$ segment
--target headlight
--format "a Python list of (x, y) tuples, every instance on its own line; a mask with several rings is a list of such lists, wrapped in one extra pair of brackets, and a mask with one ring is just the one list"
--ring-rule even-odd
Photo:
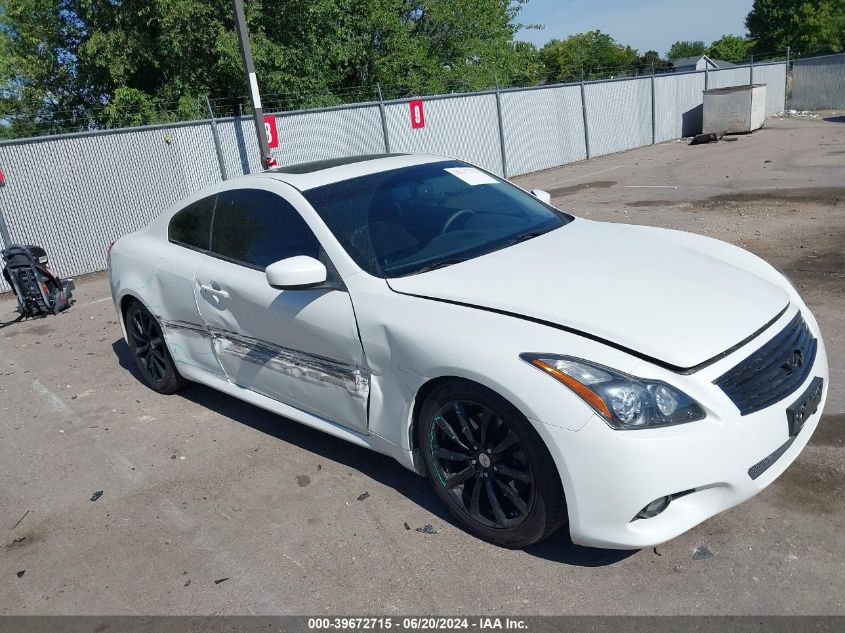
[(703, 419), (706, 415), (702, 407), (683, 392), (663, 382), (637, 378), (606, 367), (571, 357), (551, 355), (521, 354), (522, 359), (540, 369), (568, 387), (594, 409), (613, 429), (626, 429), (649, 428), (679, 424)]

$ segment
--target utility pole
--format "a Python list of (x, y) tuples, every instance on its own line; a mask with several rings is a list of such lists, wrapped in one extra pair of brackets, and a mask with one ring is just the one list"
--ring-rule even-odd
[(232, 0), (233, 12), (246, 74), (254, 113), (254, 119), (261, 160), (262, 168), (266, 170), (269, 166), (270, 156), (259, 90), (251, 50), (243, 5), (243, 0)]

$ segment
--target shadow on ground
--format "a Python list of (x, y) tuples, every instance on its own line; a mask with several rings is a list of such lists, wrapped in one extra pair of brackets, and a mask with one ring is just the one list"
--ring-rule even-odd
[[(337, 463), (355, 469), (374, 480), (395, 490), (444, 522), (461, 529), (436, 497), (427, 480), (407, 470), (390, 458), (373, 452), (293, 421), (281, 422), (280, 416), (203, 385), (192, 384), (178, 395), (199, 405), (246, 426)], [(581, 567), (599, 567), (614, 564), (632, 555), (636, 551), (606, 550), (582, 547), (572, 543), (568, 531), (564, 528), (544, 541), (525, 549), (526, 553), (539, 558)], [(131, 351), (122, 337), (111, 345), (121, 367), (130, 372), (139, 382), (143, 382), (134, 362)]]
[(0, 322), (0, 329), (2, 329), (12, 325), (20, 322), (24, 319), (23, 318), (22, 316), (18, 316), (18, 317), (12, 320), (4, 322)]

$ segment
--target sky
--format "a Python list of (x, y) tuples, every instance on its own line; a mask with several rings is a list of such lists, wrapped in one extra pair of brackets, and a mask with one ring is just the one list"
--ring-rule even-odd
[(753, 4), (752, 0), (629, 0), (531, 0), (523, 8), (516, 21), (523, 23), (538, 23), (546, 25), (543, 30), (523, 30), (517, 35), (518, 39), (532, 42), (540, 47), (552, 38), (562, 39), (572, 34), (598, 29), (610, 35), (618, 42), (629, 45), (639, 50), (641, 54), (648, 50), (655, 50), (663, 56), (676, 40), (702, 40), (709, 43), (724, 34), (745, 35), (744, 19)]

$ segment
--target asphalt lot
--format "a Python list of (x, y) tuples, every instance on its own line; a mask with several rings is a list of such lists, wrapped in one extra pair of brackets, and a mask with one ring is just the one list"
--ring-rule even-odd
[[(829, 114), (826, 118), (770, 120), (765, 129), (735, 141), (694, 147), (674, 141), (514, 179), (522, 186), (549, 189), (557, 205), (585, 217), (690, 230), (741, 244), (785, 270), (820, 320), (831, 364), (831, 388), (825, 416), (810, 444), (791, 468), (764, 493), (654, 550), (618, 552), (574, 547), (564, 531), (528, 550), (504, 550), (473, 539), (451, 522), (424, 480), (389, 460), (197, 385), (175, 396), (161, 396), (144, 387), (134, 375), (102, 274), (79, 281), (76, 306), (60, 316), (5, 326), (0, 332), (0, 614), (488, 614), (845, 614), (845, 207), (845, 116)], [(11, 296), (0, 298), (0, 322), (14, 318)], [(705, 545), (714, 556), (694, 561), (693, 549)], [(414, 530), (432, 523), (436, 535)]]

